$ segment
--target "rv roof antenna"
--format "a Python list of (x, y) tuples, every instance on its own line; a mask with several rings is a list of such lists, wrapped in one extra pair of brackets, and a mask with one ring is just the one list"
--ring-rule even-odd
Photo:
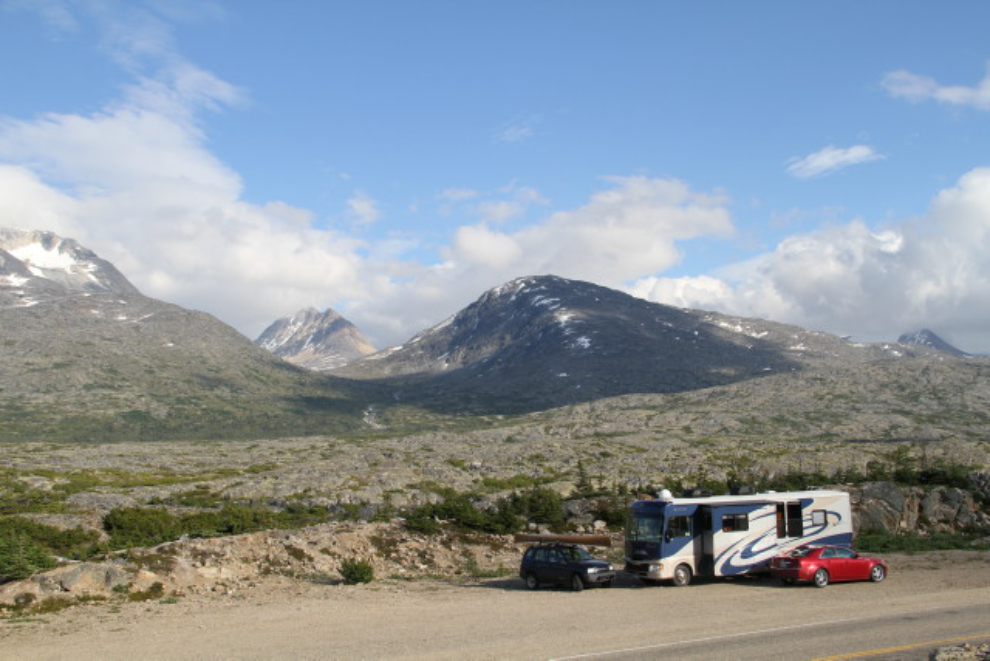
[(659, 491), (657, 496), (658, 500), (665, 501), (672, 501), (673, 497), (671, 491), (664, 488)]

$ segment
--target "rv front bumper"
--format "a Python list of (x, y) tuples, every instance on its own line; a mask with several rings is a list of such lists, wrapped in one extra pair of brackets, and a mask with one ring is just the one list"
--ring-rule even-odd
[(646, 580), (660, 580), (666, 578), (663, 574), (664, 565), (661, 561), (645, 562), (633, 562), (627, 561), (625, 567), (625, 571)]

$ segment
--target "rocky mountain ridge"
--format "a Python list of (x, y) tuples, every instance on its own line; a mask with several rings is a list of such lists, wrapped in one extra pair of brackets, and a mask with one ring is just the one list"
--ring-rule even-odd
[(111, 264), (71, 239), (63, 239), (50, 232), (30, 231), (0, 228), (0, 307), (29, 307), (56, 297), (80, 293), (113, 293), (125, 296), (139, 295), (138, 290)]
[(360, 424), (362, 403), (352, 403), (346, 384), (324, 381), (271, 355), (229, 326), (209, 315), (143, 296), (115, 267), (75, 242), (50, 233), (4, 229), (0, 237), (0, 440), (59, 439), (86, 440), (125, 438), (212, 437), (286, 428), (333, 423), (342, 429)]
[(376, 349), (371, 345), (355, 325), (330, 308), (322, 312), (314, 308), (308, 308), (293, 315), (279, 319), (264, 330), (255, 343), (293, 364), (315, 371), (328, 371), (359, 358), (375, 353)]
[(594, 284), (549, 276), (518, 278), (487, 292), (462, 311), (403, 344), (346, 365), (334, 373), (352, 378), (384, 380), (395, 385), (411, 401), (449, 400), (447, 393), (455, 393), (461, 403), (498, 404), (502, 412), (529, 411), (633, 393), (674, 393), (717, 387), (772, 375), (823, 368), (850, 367), (874, 361), (921, 357), (937, 360), (949, 357), (925, 346), (852, 343), (830, 334), (810, 331), (780, 323), (660, 305)]
[[(520, 278), (485, 293), (472, 305), (399, 347), (382, 351), (322, 375), (281, 360), (211, 316), (143, 296), (114, 267), (74, 242), (46, 233), (5, 230), (0, 234), (0, 329), (0, 440), (122, 440), (285, 437), (315, 434), (401, 434), (526, 424), (526, 415), (569, 407), (571, 419), (612, 419), (610, 411), (637, 408), (647, 418), (683, 429), (685, 438), (719, 434), (748, 439), (757, 428), (764, 437), (932, 438), (970, 436), (986, 422), (987, 364), (982, 358), (956, 358), (928, 347), (899, 344), (861, 344), (783, 324), (658, 305), (604, 287), (551, 276)], [(313, 313), (311, 329), (344, 325), (331, 313)], [(306, 345), (289, 324), (278, 337)]]

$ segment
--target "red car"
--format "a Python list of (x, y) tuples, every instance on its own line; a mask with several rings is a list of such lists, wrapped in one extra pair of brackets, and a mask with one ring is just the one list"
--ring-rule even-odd
[(881, 559), (859, 555), (850, 548), (842, 546), (800, 546), (772, 559), (770, 565), (770, 573), (787, 583), (799, 582), (812, 582), (818, 587), (825, 587), (831, 582), (866, 580), (878, 583), (885, 578), (888, 572), (887, 564)]

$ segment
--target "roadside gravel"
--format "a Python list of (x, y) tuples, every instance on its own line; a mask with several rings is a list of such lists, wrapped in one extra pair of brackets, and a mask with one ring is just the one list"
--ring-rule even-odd
[(822, 590), (809, 587), (782, 587), (766, 578), (705, 582), (685, 588), (645, 587), (624, 574), (613, 588), (574, 593), (558, 590), (527, 591), (516, 577), (457, 583), (440, 580), (382, 581), (351, 587), (272, 576), (234, 593), (207, 593), (144, 603), (110, 602), (76, 606), (55, 614), (0, 619), (0, 659), (306, 659), (343, 658), (536, 659), (627, 647), (644, 636), (644, 622), (650, 623), (650, 637), (690, 637), (745, 628), (775, 627), (782, 623), (847, 618), (860, 613), (912, 613), (937, 604), (963, 608), (990, 603), (990, 554), (983, 552), (942, 552), (888, 557), (892, 575), (881, 584), (860, 583), (834, 585)]

